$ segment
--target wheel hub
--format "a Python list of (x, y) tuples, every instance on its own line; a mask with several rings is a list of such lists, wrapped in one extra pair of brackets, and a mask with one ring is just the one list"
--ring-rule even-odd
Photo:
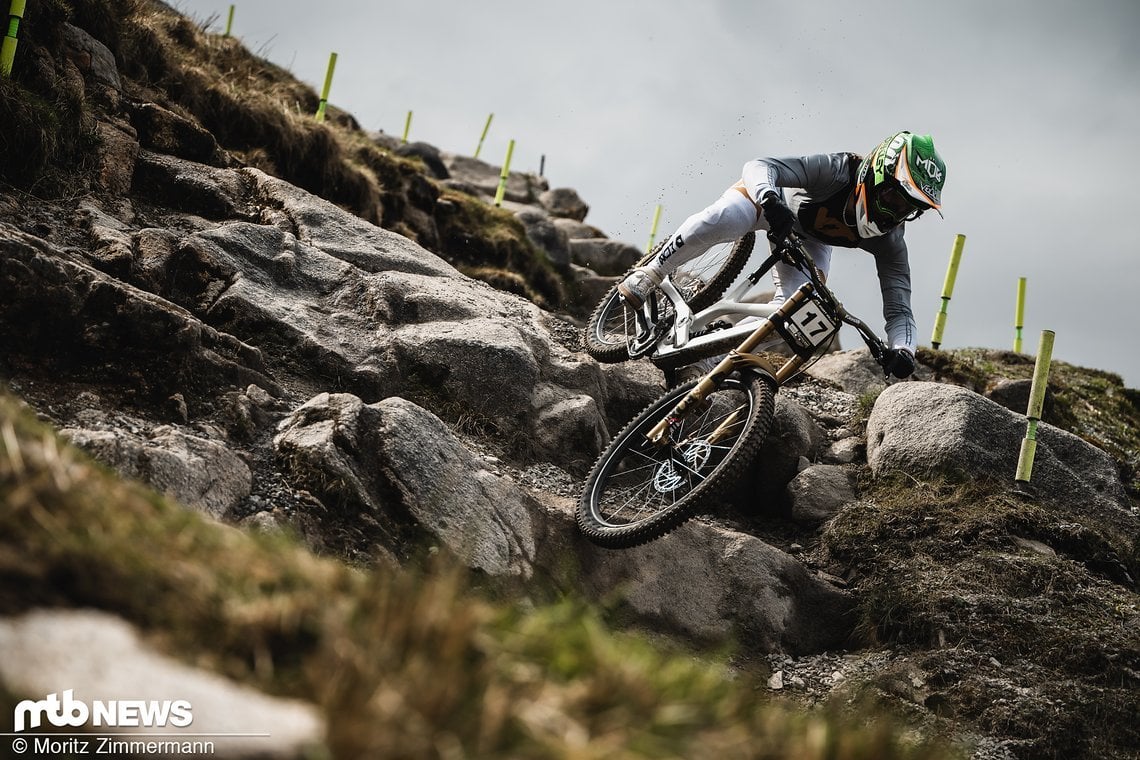
[(711, 455), (712, 447), (708, 441), (704, 440), (690, 441), (678, 450), (681, 459), (688, 467), (679, 469), (672, 458), (661, 463), (656, 469), (653, 479), (653, 487), (659, 493), (671, 493), (684, 485), (687, 481), (685, 474), (685, 469), (698, 472), (706, 465)]

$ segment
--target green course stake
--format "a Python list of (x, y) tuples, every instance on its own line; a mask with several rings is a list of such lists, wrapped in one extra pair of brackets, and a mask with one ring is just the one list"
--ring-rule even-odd
[(941, 344), (947, 316), (948, 305), (951, 298), (965, 241), (965, 235), (958, 234), (955, 239), (949, 264), (945, 279), (941, 297), (942, 301), (940, 309), (936, 315), (934, 329), (932, 337), (932, 347), (937, 350)]
[(1018, 278), (1016, 311), (1015, 312), (1015, 337), (1013, 349), (1015, 353), (1021, 353), (1022, 349), (1022, 336), (1024, 321), (1024, 314), (1026, 290), (1026, 277)]
[(508, 144), (508, 148), (505, 160), (501, 170), (500, 181), (496, 193), (494, 203), (495, 207), (501, 207), (505, 193), (507, 181), (509, 176), (509, 168), (515, 144), (515, 140), (511, 139)]
[(413, 116), (413, 111), (409, 110), (407, 113), (405, 123), (404, 130), (402, 138), (402, 141), (405, 145), (407, 143)]
[(231, 35), (232, 28), (235, 11), (235, 6), (231, 4), (229, 7), (228, 18), (224, 35), (226, 37), (230, 37)]
[(316, 121), (321, 122), (325, 122), (325, 117), (328, 99), (337, 59), (337, 53), (332, 52), (330, 58), (328, 67), (316, 116)]
[(655, 240), (662, 211), (662, 206), (657, 203), (651, 225), (650, 235), (646, 245), (646, 253), (652, 250)]
[(26, 4), (26, 0), (12, 0), (10, 8), (7, 32), (0, 46), (0, 75), (6, 78), (10, 77), (18, 42), (17, 39), (19, 26), (24, 14)]
[(474, 153), (474, 157), (478, 159), (485, 139), (487, 135), (493, 119), (494, 114), (492, 112), (488, 117), (478, 142), (477, 147)]
[(1041, 417), (1048, 378), (1055, 333), (1045, 329), (1041, 334), (1031, 387), (1030, 398), (1027, 411), (1027, 431), (1021, 446), (1015, 479), (1016, 485), (1024, 489), (1028, 486), (1031, 475), (1036, 446), (1037, 427)]

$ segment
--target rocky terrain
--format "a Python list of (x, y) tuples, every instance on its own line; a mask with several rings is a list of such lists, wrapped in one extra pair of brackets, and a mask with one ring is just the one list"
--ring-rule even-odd
[[(639, 253), (586, 223), (589, 206), (545, 178), (515, 173), (503, 209), (491, 205), (500, 169), (431, 146), (365, 133), (347, 112), (313, 123), (315, 94), (237, 43), (208, 33), (160, 3), (44, 3), (30, 8), (13, 80), (0, 84), (0, 110), (21, 140), (4, 144), (0, 171), (0, 716), (6, 705), (84, 683), (89, 699), (125, 698), (135, 684), (187, 684), (200, 720), (273, 726), (274, 745), (230, 742), (221, 754), (283, 756), (1135, 757), (1140, 750), (1140, 396), (1115, 376), (1060, 364), (1052, 377), (1031, 495), (1011, 490), (1033, 358), (986, 350), (922, 351), (915, 381), (886, 386), (863, 351), (828, 355), (782, 394), (753, 482), (661, 541), (628, 551), (602, 551), (579, 538), (572, 517), (581, 478), (616, 431), (665, 388), (661, 373), (645, 362), (599, 365), (581, 351), (581, 317)], [(756, 705), (842, 716), (861, 709), (907, 726), (845, 755), (794, 747)], [(80, 511), (69, 500), (105, 487), (77, 448), (119, 479), (141, 483), (181, 506), (151, 514), (148, 498), (117, 491)], [(624, 671), (604, 636), (635, 630), (655, 644)], [(123, 682), (98, 680), (108, 658), (137, 664)], [(442, 586), (419, 587), (404, 578), (444, 562)], [(749, 738), (789, 742), (785, 755), (764, 755)], [(421, 642), (438, 649), (439, 673), (417, 660)], [(689, 660), (724, 656), (715, 679)], [(508, 613), (470, 606), (468, 595), (507, 604)], [(620, 711), (645, 734), (613, 733)]]

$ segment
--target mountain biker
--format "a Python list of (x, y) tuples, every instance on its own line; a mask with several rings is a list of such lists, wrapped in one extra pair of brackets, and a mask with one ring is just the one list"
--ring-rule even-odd
[[(687, 219), (661, 246), (651, 262), (633, 271), (618, 285), (619, 293), (628, 305), (638, 309), (665, 275), (719, 243), (735, 240), (752, 230), (766, 230), (771, 246), (781, 245), (793, 229), (803, 237), (805, 247), (824, 276), (829, 272), (832, 246), (863, 249), (875, 257), (882, 296), (889, 350), (883, 362), (884, 369), (898, 378), (909, 377), (915, 367), (916, 327), (911, 306), (911, 285), (907, 248), (903, 237), (905, 222), (915, 220), (930, 208), (940, 212), (947, 167), (935, 149), (932, 136), (900, 131), (883, 140), (865, 158), (852, 153), (819, 154), (793, 158), (762, 158), (746, 162), (741, 179), (710, 206)], [(781, 261), (772, 269), (776, 304), (788, 298), (807, 278), (797, 269)]]

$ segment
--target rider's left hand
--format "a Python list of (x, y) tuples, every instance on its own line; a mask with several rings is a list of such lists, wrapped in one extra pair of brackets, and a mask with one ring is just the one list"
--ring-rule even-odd
[(886, 351), (882, 358), (881, 363), (886, 373), (900, 379), (904, 379), (910, 376), (915, 370), (915, 359), (913, 353), (904, 348), (893, 348)]

